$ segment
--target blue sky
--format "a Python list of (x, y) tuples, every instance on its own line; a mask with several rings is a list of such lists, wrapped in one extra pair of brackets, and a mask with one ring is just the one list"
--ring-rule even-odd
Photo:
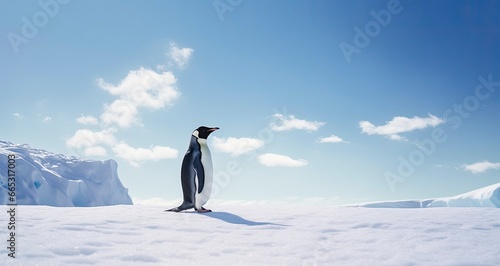
[(260, 200), (323, 198), (339, 204), (366, 201), (449, 196), (499, 182), (500, 88), (500, 20), (498, 3), (494, 1), (243, 1), (219, 0), (202, 2), (192, 1), (69, 1), (43, 0), (21, 2), (1, 1), (0, 79), (3, 86), (1, 138), (60, 153), (101, 160), (114, 159), (119, 163), (119, 175), (133, 198), (159, 198), (170, 200), (181, 198), (180, 165), (192, 131), (200, 125), (221, 127), (210, 138), (216, 184), (215, 199)]

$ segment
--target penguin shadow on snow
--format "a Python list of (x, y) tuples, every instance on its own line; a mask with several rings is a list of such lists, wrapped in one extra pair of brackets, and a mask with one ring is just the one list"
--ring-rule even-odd
[[(260, 222), (248, 220), (237, 215), (231, 213), (225, 212), (208, 212), (206, 213), (199, 213), (201, 214), (208, 217), (221, 220), (222, 221), (232, 224), (238, 224), (250, 226), (275, 225), (276, 226), (289, 226), (287, 225), (280, 224), (265, 222)], [(195, 213), (197, 212), (192, 212)]]

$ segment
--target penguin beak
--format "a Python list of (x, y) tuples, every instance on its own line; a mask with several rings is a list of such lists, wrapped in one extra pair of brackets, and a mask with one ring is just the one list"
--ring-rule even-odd
[(212, 127), (214, 128), (210, 128), (208, 131), (208, 132), (212, 132), (221, 129), (218, 127)]

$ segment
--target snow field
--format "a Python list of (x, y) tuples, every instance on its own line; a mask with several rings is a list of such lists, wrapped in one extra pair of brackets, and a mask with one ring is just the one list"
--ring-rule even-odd
[[(192, 212), (178, 213), (163, 212), (168, 206), (139, 205), (131, 206), (123, 205), (103, 207), (79, 208), (75, 207), (59, 208), (43, 206), (18, 206), (17, 258), (10, 259), (3, 248), (0, 256), (11, 265), (497, 265), (500, 260), (498, 249), (500, 245), (500, 210), (495, 208), (445, 208), (399, 209), (340, 207), (290, 206), (278, 204), (208, 204), (215, 211), (204, 215)], [(5, 226), (0, 226), (0, 236), (8, 237)], [(6, 215), (1, 215), (1, 223), (6, 223)]]

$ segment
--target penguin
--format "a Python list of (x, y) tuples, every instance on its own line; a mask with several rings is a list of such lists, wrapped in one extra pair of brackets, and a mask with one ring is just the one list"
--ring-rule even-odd
[(183, 193), (183, 203), (177, 207), (165, 211), (181, 212), (181, 211), (193, 208), (198, 212), (203, 213), (212, 211), (203, 207), (210, 197), (212, 188), (213, 178), (213, 168), (211, 156), (207, 143), (208, 136), (213, 132), (219, 129), (218, 127), (212, 127), (200, 126), (192, 133), (188, 149), (183, 159), (181, 169), (181, 182)]

